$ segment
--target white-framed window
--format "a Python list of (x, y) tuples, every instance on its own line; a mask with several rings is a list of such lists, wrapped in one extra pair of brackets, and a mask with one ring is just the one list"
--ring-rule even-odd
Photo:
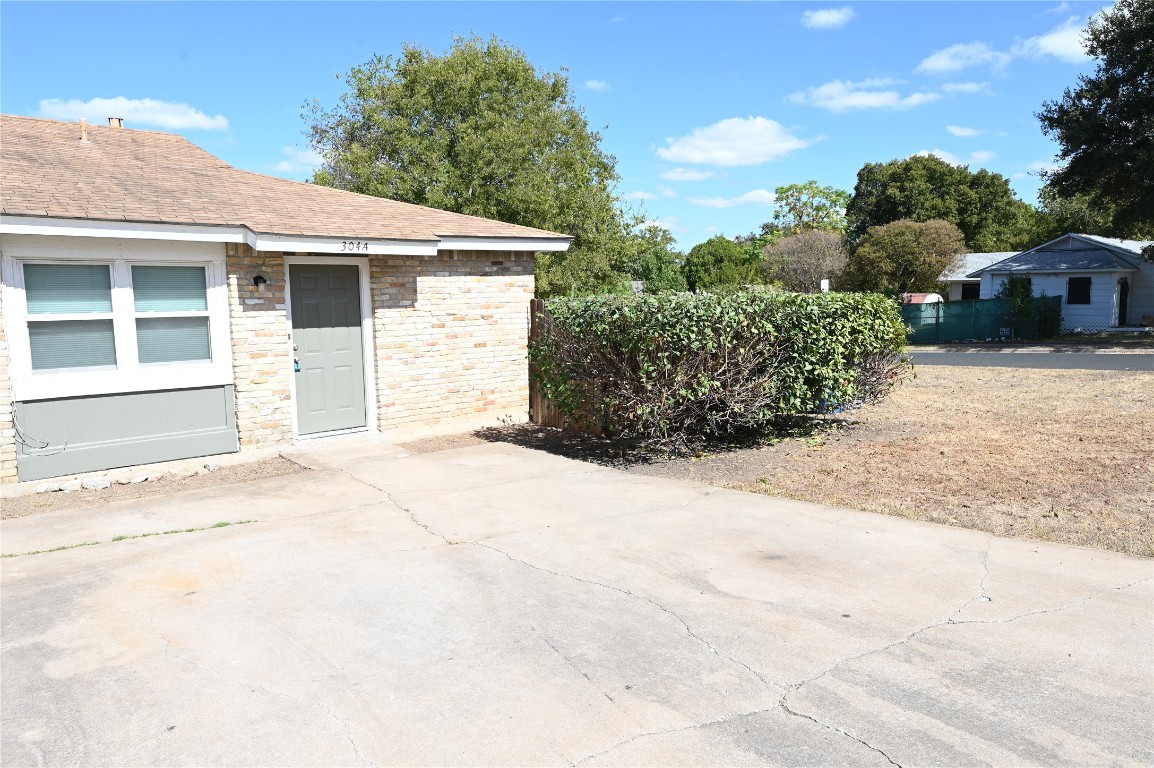
[(18, 400), (218, 385), (232, 382), (228, 305), (223, 244), (22, 236), (4, 236), (4, 315), (9, 337), (13, 390)]

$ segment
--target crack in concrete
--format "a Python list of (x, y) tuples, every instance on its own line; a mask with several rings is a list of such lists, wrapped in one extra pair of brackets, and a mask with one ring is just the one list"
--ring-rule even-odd
[(782, 686), (770, 681), (746, 663), (720, 651), (710, 642), (696, 633), (682, 617), (652, 598), (635, 593), (627, 589), (548, 569), (515, 557), (508, 552), (480, 541), (470, 543), (503, 555), (511, 561), (544, 573), (613, 591), (650, 604), (673, 618), (682, 625), (686, 634), (707, 648), (710, 652), (731, 663), (741, 667), (758, 679), (765, 688), (780, 690)]
[(785, 702), (785, 694), (778, 703), (778, 707), (787, 714), (791, 716), (807, 720), (821, 727), (839, 734), (848, 738), (860, 744), (870, 750), (882, 756), (892, 765), (898, 768), (902, 768), (900, 764), (895, 761), (883, 750), (848, 732), (841, 728), (824, 723), (809, 715), (791, 709)]
[[(997, 620), (956, 620), (956, 616), (979, 598), (972, 598), (959, 607), (949, 618), (924, 626), (893, 642), (843, 659), (815, 676), (789, 686), (779, 699), (779, 707), (790, 715), (805, 718), (848, 737), (879, 753), (895, 766), (899, 765), (882, 750), (835, 726), (828, 725), (811, 716), (790, 708), (787, 702), (789, 695), (810, 684), (834, 672), (840, 667), (868, 656), (877, 654), (910, 642), (920, 634), (936, 628), (967, 624), (1004, 624), (1032, 616), (1069, 610), (1080, 606), (1108, 592), (1126, 590), (1144, 582), (1153, 581), (1154, 577), (1147, 577), (1119, 586), (1101, 589), (1068, 604), (1049, 609), (1026, 612), (1018, 615)], [(982, 559), (983, 574), (979, 582), (979, 597), (984, 595), (984, 584), (989, 575), (989, 557), (992, 544), (992, 538)]]
[(640, 733), (617, 743), (599, 752), (588, 755), (575, 761), (571, 761), (570, 765), (575, 767), (594, 759), (608, 754), (639, 739), (694, 730), (720, 724), (734, 719), (767, 713), (775, 708), (767, 708), (725, 715), (716, 719), (700, 723), (678, 727)]
[(431, 535), (442, 540), (446, 545), (454, 545), (468, 542), (452, 540), (435, 531), (428, 525), (418, 520), (412, 511), (398, 502), (389, 490), (361, 478), (341, 467), (333, 467), (338, 471), (346, 475), (354, 480), (383, 494), (394, 507), (408, 516), (412, 523)]
[(600, 688), (585, 671), (580, 668), (576, 663), (553, 644), (548, 638), (543, 635), (540, 637), (546, 645), (551, 649), (574, 670), (577, 672), (610, 702), (616, 704), (615, 700), (605, 691)]
[(976, 624), (1006, 624), (1033, 616), (1062, 612), (1075, 609), (1107, 593), (1127, 590), (1145, 582), (1154, 581), (1154, 577), (1145, 577), (1129, 583), (1114, 587), (1103, 588), (1070, 603), (1052, 608), (1029, 611), (1013, 616), (1000, 619), (982, 619), (956, 620), (952, 618), (943, 624), (953, 625)]

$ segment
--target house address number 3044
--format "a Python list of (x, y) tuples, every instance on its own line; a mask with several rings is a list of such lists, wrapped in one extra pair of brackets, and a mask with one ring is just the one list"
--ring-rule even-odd
[(341, 252), (369, 252), (369, 241), (342, 241), (341, 246)]

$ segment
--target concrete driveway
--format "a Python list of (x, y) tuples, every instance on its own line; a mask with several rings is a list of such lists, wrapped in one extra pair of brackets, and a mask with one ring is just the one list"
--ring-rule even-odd
[(627, 474), (498, 443), (411, 457), (383, 443), (363, 439), (296, 453), (313, 471), (93, 510), (56, 512), (2, 522), (4, 553), (245, 519), (257, 522), (2, 560), (2, 761), (4, 765), (765, 765), (1150, 765), (1154, 760), (1154, 634), (1152, 562), (1103, 552), (992, 537), (981, 533)]

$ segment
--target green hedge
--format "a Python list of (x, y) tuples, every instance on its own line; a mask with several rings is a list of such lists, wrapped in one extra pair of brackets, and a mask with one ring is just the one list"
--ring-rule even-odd
[(686, 442), (768, 428), (782, 418), (851, 408), (884, 396), (910, 369), (903, 352), (906, 338), (898, 303), (877, 294), (796, 294), (773, 291), (744, 292), (559, 298), (548, 301), (548, 315), (538, 319), (540, 332), (529, 348), (534, 378), (570, 421), (611, 434), (658, 442)]

